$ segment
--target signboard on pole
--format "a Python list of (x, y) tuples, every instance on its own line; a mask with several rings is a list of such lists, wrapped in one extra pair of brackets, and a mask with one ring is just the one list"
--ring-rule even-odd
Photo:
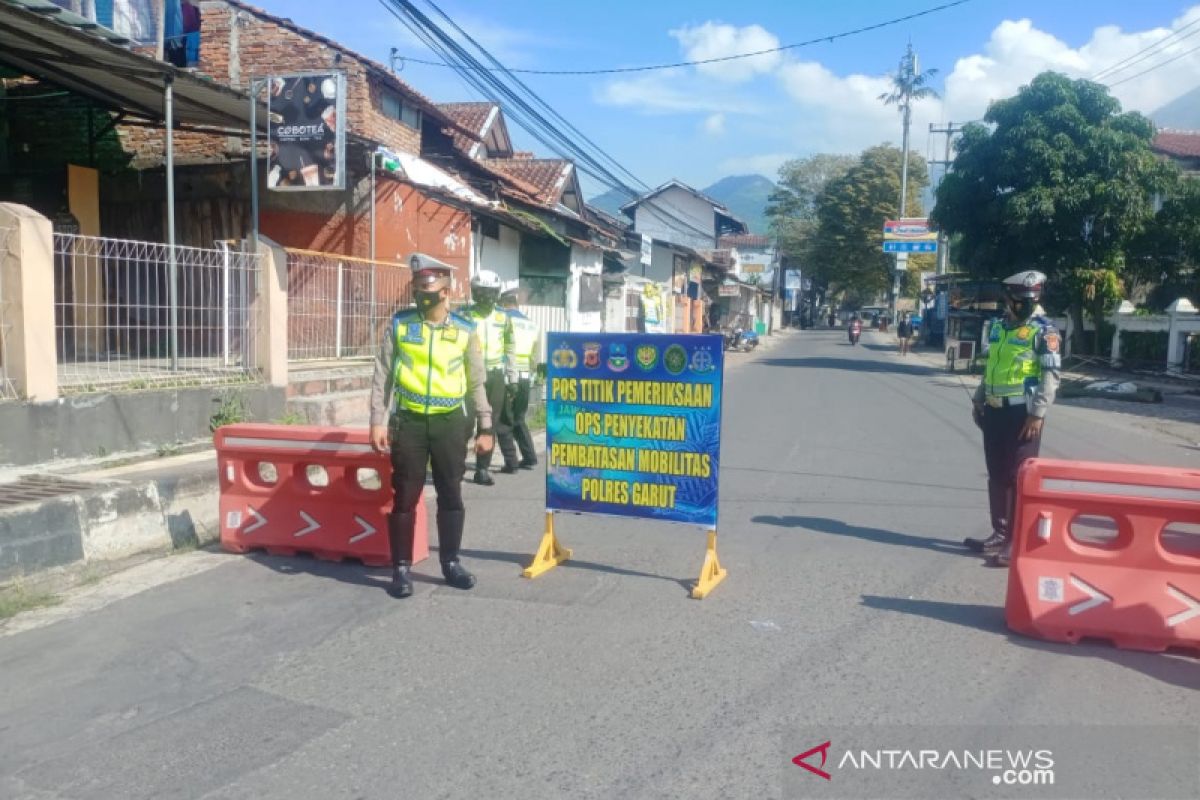
[(653, 239), (645, 234), (641, 234), (640, 264), (647, 267), (651, 266), (652, 261), (652, 257)]
[(723, 365), (722, 337), (711, 335), (586, 334), (548, 333), (547, 454), (546, 509), (601, 514), (716, 527), (717, 511)]
[(268, 134), (269, 149), (267, 187), (279, 191), (305, 191), (344, 190), (346, 181), (345, 153), (345, 73), (331, 71), (273, 76), (268, 81), (268, 109), (272, 117)]
[(887, 220), (884, 224), (884, 240), (926, 240), (930, 238), (936, 239), (937, 234), (931, 230), (927, 218), (905, 218), (898, 220)]
[(736, 284), (722, 284), (718, 290), (718, 295), (721, 297), (737, 297), (740, 293), (740, 287)]
[(936, 238), (933, 239), (924, 241), (891, 241), (885, 240), (883, 243), (883, 252), (888, 253), (937, 253), (938, 245)]
[(790, 269), (785, 272), (785, 289), (792, 290), (799, 290), (803, 288), (802, 278), (802, 274), (801, 270)]

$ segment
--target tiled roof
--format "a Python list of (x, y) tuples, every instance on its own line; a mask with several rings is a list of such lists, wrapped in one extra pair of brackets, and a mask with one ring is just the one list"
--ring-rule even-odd
[(537, 189), (537, 198), (542, 204), (551, 205), (557, 203), (568, 178), (572, 162), (560, 159), (486, 159), (485, 163), (495, 169), (533, 186)]
[(441, 103), (437, 104), (438, 109), (462, 128), (471, 132), (476, 135), (475, 141), (459, 131), (453, 131), (452, 136), (455, 147), (467, 154), (484, 134), (484, 127), (496, 106), (489, 102), (457, 102), (455, 103)]
[(1165, 155), (1183, 158), (1200, 158), (1200, 132), (1194, 131), (1160, 131), (1153, 140), (1152, 149), (1157, 152)]
[(448, 122), (457, 125), (456, 121), (452, 120), (429, 99), (400, 79), (384, 65), (359, 53), (336, 41), (316, 32), (298, 25), (290, 19), (277, 16), (265, 10), (240, 0), (221, 0), (229, 5), (241, 9), (262, 19), (278, 25), (313, 41), (321, 43), (346, 55), (360, 62), (373, 74), (420, 105), (422, 110), (442, 122)]
[(737, 234), (721, 236), (718, 243), (723, 248), (765, 249), (771, 247), (772, 243), (770, 236), (758, 234)]

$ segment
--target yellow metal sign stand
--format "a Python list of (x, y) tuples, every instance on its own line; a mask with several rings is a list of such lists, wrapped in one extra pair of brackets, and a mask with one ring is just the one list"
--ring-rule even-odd
[(555, 536), (554, 529), (553, 511), (547, 511), (545, 516), (546, 526), (538, 551), (529, 567), (524, 570), (522, 575), (527, 578), (535, 578), (550, 570), (569, 559), (572, 554), (572, 550), (561, 547)]
[[(523, 577), (532, 579), (542, 575), (570, 559), (573, 550), (562, 547), (556, 537), (554, 529), (554, 512), (547, 511), (545, 517), (545, 529), (538, 550), (531, 563), (522, 573)], [(716, 552), (716, 530), (709, 530), (706, 553), (699, 577), (691, 592), (691, 597), (695, 599), (704, 599), (727, 575), (727, 570), (721, 567)]]
[(706, 553), (699, 578), (690, 595), (695, 599), (704, 599), (727, 575), (727, 570), (721, 567), (716, 552), (716, 530), (709, 530), (708, 535)]

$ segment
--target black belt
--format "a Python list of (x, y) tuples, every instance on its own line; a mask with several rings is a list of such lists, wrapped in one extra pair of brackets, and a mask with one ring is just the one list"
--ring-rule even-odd
[(1026, 401), (1024, 396), (1008, 396), (1004, 397), (985, 397), (985, 405), (992, 408), (1002, 408), (1019, 406), (1023, 408), (1026, 407)]

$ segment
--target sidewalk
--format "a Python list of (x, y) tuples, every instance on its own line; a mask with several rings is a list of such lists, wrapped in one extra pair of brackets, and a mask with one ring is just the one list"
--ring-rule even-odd
[[(1194, 447), (1200, 448), (1200, 393), (1186, 381), (1155, 380), (1121, 374), (1071, 371), (1063, 374), (1064, 380), (1122, 380), (1134, 382), (1141, 387), (1157, 389), (1163, 396), (1163, 403), (1144, 403), (1098, 398), (1058, 398), (1056, 405), (1083, 408), (1110, 413), (1131, 426), (1164, 434)], [(946, 364), (943, 351), (923, 348), (910, 351), (910, 356), (924, 364), (944, 372)], [(877, 347), (891, 345), (891, 357), (900, 358), (895, 335), (871, 331), (864, 334), (864, 339)], [(958, 371), (952, 375), (972, 393), (979, 384), (981, 376)]]

